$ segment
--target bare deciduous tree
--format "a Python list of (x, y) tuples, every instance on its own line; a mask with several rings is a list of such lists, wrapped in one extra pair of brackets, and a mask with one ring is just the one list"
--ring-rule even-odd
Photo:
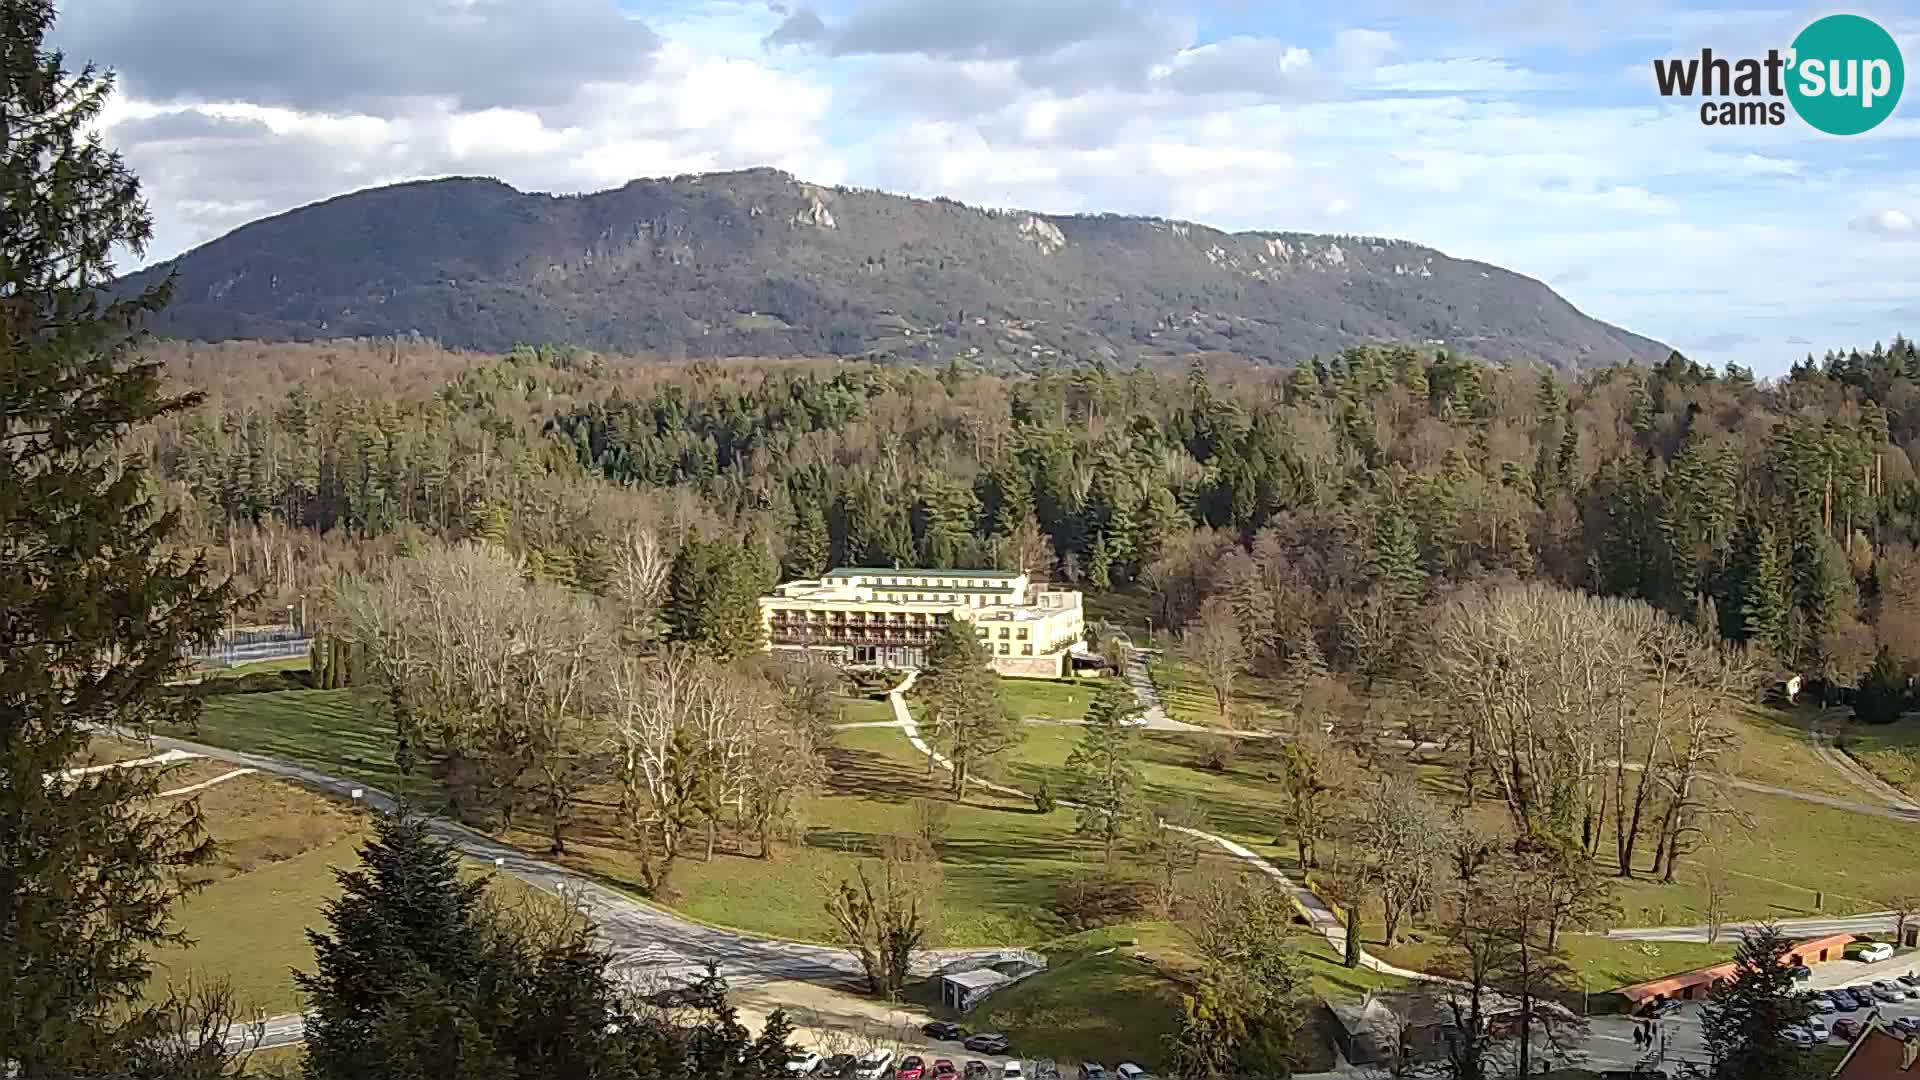
[(1199, 671), (1213, 695), (1220, 720), (1224, 725), (1230, 722), (1234, 682), (1247, 661), (1247, 649), (1230, 604), (1223, 597), (1209, 597), (1201, 606), (1198, 616), (1181, 632), (1177, 655)]
[(1403, 919), (1431, 902), (1441, 862), (1448, 848), (1453, 823), (1449, 815), (1423, 793), (1409, 777), (1387, 773), (1359, 793), (1349, 835), (1366, 866), (1364, 875), (1381, 902), (1386, 943), (1393, 944)]
[(636, 644), (649, 643), (658, 639), (662, 629), (662, 614), (672, 555), (655, 530), (644, 525), (631, 525), (612, 543), (608, 595), (616, 610), (621, 634), (628, 642)]

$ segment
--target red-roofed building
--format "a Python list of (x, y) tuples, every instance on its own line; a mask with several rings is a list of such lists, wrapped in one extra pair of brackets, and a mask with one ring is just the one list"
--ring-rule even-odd
[[(1622, 988), (1619, 992), (1636, 1008), (1645, 1002), (1658, 999), (1689, 1000), (1704, 1000), (1715, 986), (1732, 977), (1736, 969), (1734, 961), (1724, 963)], [(1846, 946), (1855, 940), (1855, 935), (1843, 933), (1795, 944), (1784, 962), (1790, 965), (1808, 966), (1841, 959)]]

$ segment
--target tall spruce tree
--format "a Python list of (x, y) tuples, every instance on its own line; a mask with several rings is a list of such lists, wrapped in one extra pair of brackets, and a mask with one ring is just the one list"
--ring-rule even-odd
[(1138, 810), (1143, 792), (1138, 760), (1140, 738), (1134, 720), (1141, 710), (1130, 689), (1117, 683), (1106, 683), (1096, 690), (1077, 744), (1066, 760), (1066, 768), (1071, 777), (1070, 796), (1080, 807), (1077, 830), (1102, 842), (1106, 872), (1112, 872), (1114, 851), (1126, 835)]
[(294, 975), (309, 1004), (305, 1068), (307, 1080), (450, 1077), (512, 1080), (567, 1077), (582, 1080), (677, 1080), (686, 1076), (757, 1080), (783, 1075), (789, 1025), (777, 1011), (756, 1040), (739, 1022), (714, 976), (657, 997), (643, 1010), (631, 1011), (607, 972), (608, 955), (594, 945), (589, 925), (538, 904), (516, 910), (496, 902), (481, 879), (463, 879), (458, 853), (434, 838), (424, 820), (401, 813), (376, 819), (376, 836), (361, 847), (360, 869), (335, 871), (343, 894), (326, 906), (327, 931), (310, 931), (316, 970)]
[(996, 674), (990, 666), (990, 654), (972, 622), (949, 618), (929, 646), (926, 666), (917, 687), (929, 707), (931, 724), (936, 741), (945, 748), (953, 767), (952, 790), (956, 800), (963, 800), (973, 771), (981, 764), (1018, 744), (1024, 734), (1019, 721), (1007, 714)]
[(102, 297), (116, 245), (140, 251), (152, 232), (136, 176), (88, 130), (110, 96), (112, 79), (89, 66), (75, 72), (43, 44), (55, 16), (51, 0), (0, 0), (0, 931), (0, 1074), (37, 1077), (113, 1075), (126, 1058), (114, 1044), (136, 1035), (144, 1020), (137, 1012), (152, 947), (176, 939), (167, 912), (184, 887), (178, 871), (211, 855), (193, 802), (152, 803), (160, 781), (156, 770), (124, 769), (47, 782), (85, 750), (95, 725), (142, 731), (153, 722), (190, 720), (195, 699), (162, 694), (190, 643), (212, 639), (225, 620), (232, 593), (212, 580), (205, 562), (176, 553), (179, 519), (151, 502), (145, 462), (122, 447), (131, 428), (197, 405), (198, 398), (164, 394), (159, 366), (132, 353), (141, 321), (166, 303), (170, 281), (118, 300)]
[(1750, 531), (1746, 547), (1742, 552), (1739, 579), (1741, 628), (1746, 640), (1765, 646), (1777, 657), (1784, 658), (1788, 653), (1788, 591), (1787, 572), (1771, 527), (1761, 526)]
[(1884, 644), (1878, 648), (1871, 666), (1855, 694), (1853, 705), (1856, 719), (1869, 723), (1891, 723), (1899, 719), (1905, 710), (1908, 696), (1908, 678), (1893, 657), (1890, 649)]
[(820, 577), (828, 569), (831, 541), (825, 516), (820, 507), (812, 502), (808, 502), (797, 508), (793, 525), (790, 531), (782, 568), (785, 577), (791, 579)]
[(1813, 1057), (1786, 1040), (1785, 1029), (1804, 1024), (1813, 1013), (1806, 996), (1800, 992), (1786, 960), (1794, 944), (1776, 925), (1764, 924), (1745, 933), (1736, 954), (1734, 976), (1714, 987), (1702, 1014), (1705, 1043), (1716, 1064), (1716, 1076), (1778, 1080), (1808, 1080), (1823, 1073)]

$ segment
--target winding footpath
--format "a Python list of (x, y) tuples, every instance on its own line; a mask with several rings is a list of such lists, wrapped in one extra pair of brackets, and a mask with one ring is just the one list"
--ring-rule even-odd
[[(1168, 825), (1161, 826), (1212, 843), (1278, 883), (1305, 916), (1314, 930), (1327, 940), (1337, 955), (1344, 955), (1347, 934), (1339, 918), (1314, 892), (1295, 882), (1265, 858), (1231, 839), (1193, 828)], [(905, 694), (917, 679), (917, 673), (911, 673), (887, 695), (897, 724), (913, 747), (940, 767), (952, 771), (952, 762), (926, 743), (906, 703)], [(1444, 981), (1433, 975), (1391, 965), (1362, 950), (1360, 957), (1361, 966), (1378, 973), (1419, 981)], [(1164, 711), (1149, 679), (1130, 680), (1136, 697), (1150, 719), (1155, 711), (1167, 722)], [(1031, 799), (1031, 793), (985, 780), (971, 780), (986, 789), (1021, 799)], [(1129, 650), (1129, 671), (1139, 662), (1139, 652)], [(1078, 805), (1069, 800), (1058, 800), (1059, 807), (1072, 808)], [(1162, 730), (1203, 730), (1186, 725), (1180, 728), (1158, 728)]]

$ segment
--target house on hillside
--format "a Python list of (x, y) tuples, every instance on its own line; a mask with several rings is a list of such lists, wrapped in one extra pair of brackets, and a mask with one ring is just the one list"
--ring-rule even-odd
[(1868, 1021), (1832, 1074), (1833, 1080), (1920, 1080), (1920, 1037), (1906, 1038), (1887, 1027), (1876, 1012)]

